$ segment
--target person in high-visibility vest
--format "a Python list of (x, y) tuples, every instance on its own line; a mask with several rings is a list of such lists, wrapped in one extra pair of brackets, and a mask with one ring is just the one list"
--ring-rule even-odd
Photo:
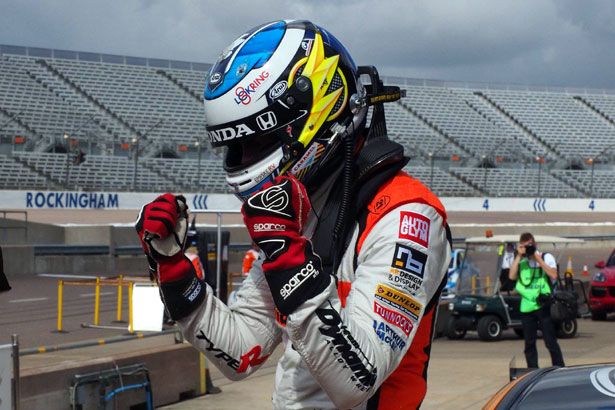
[(253, 242), (251, 248), (244, 254), (242, 270), (243, 275), (247, 275), (249, 272), (254, 262), (259, 256), (260, 248)]
[(538, 356), (536, 346), (537, 331), (539, 324), (540, 326), (545, 344), (550, 353), (553, 366), (565, 366), (561, 350), (556, 338), (556, 334), (550, 311), (549, 296), (551, 292), (550, 279), (556, 280), (558, 276), (555, 258), (551, 254), (539, 252), (532, 233), (521, 234), (516, 256), (510, 268), (509, 276), (510, 280), (517, 280), (515, 288), (522, 298), (520, 307), (525, 345), (524, 353), (526, 358), (528, 368), (538, 368)]

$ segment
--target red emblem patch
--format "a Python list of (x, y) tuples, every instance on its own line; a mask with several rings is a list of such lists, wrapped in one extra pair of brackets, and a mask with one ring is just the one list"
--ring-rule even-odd
[(426, 248), (428, 247), (428, 243), (430, 226), (430, 219), (423, 215), (414, 212), (402, 211), (400, 213), (399, 236), (400, 239), (408, 239)]
[(374, 312), (376, 313), (389, 323), (394, 325), (400, 328), (408, 337), (414, 327), (409, 318), (399, 313), (386, 308), (374, 301)]

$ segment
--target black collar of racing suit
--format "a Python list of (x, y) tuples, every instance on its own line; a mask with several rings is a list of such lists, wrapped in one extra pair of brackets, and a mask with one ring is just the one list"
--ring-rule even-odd
[[(341, 206), (343, 189), (332, 189), (320, 214), (318, 225), (312, 237), (312, 241), (315, 251), (320, 257), (322, 261), (322, 266), (325, 273), (335, 274), (342, 256), (349, 244), (355, 222), (367, 207), (380, 187), (387, 181), (395, 176), (407, 163), (410, 158), (404, 157), (404, 147), (385, 136), (369, 139), (365, 146), (359, 151), (354, 160), (354, 165), (351, 208), (349, 214), (338, 241), (333, 240), (333, 231)], [(334, 183), (343, 183), (341, 176)]]

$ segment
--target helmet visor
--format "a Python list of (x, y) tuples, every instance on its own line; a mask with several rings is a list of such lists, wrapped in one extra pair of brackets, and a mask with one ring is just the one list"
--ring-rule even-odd
[(234, 142), (228, 145), (225, 153), (224, 168), (226, 172), (235, 172), (255, 164), (270, 155), (276, 149), (281, 147), (282, 143), (278, 135), (274, 132), (248, 138)]

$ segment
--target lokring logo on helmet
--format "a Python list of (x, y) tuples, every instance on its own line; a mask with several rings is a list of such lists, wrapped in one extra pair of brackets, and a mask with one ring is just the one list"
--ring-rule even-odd
[(236, 104), (240, 104), (247, 105), (252, 102), (252, 95), (261, 85), (269, 76), (269, 71), (263, 71), (250, 83), (246, 87), (240, 86), (236, 87), (234, 91), (236, 96), (234, 100)]

